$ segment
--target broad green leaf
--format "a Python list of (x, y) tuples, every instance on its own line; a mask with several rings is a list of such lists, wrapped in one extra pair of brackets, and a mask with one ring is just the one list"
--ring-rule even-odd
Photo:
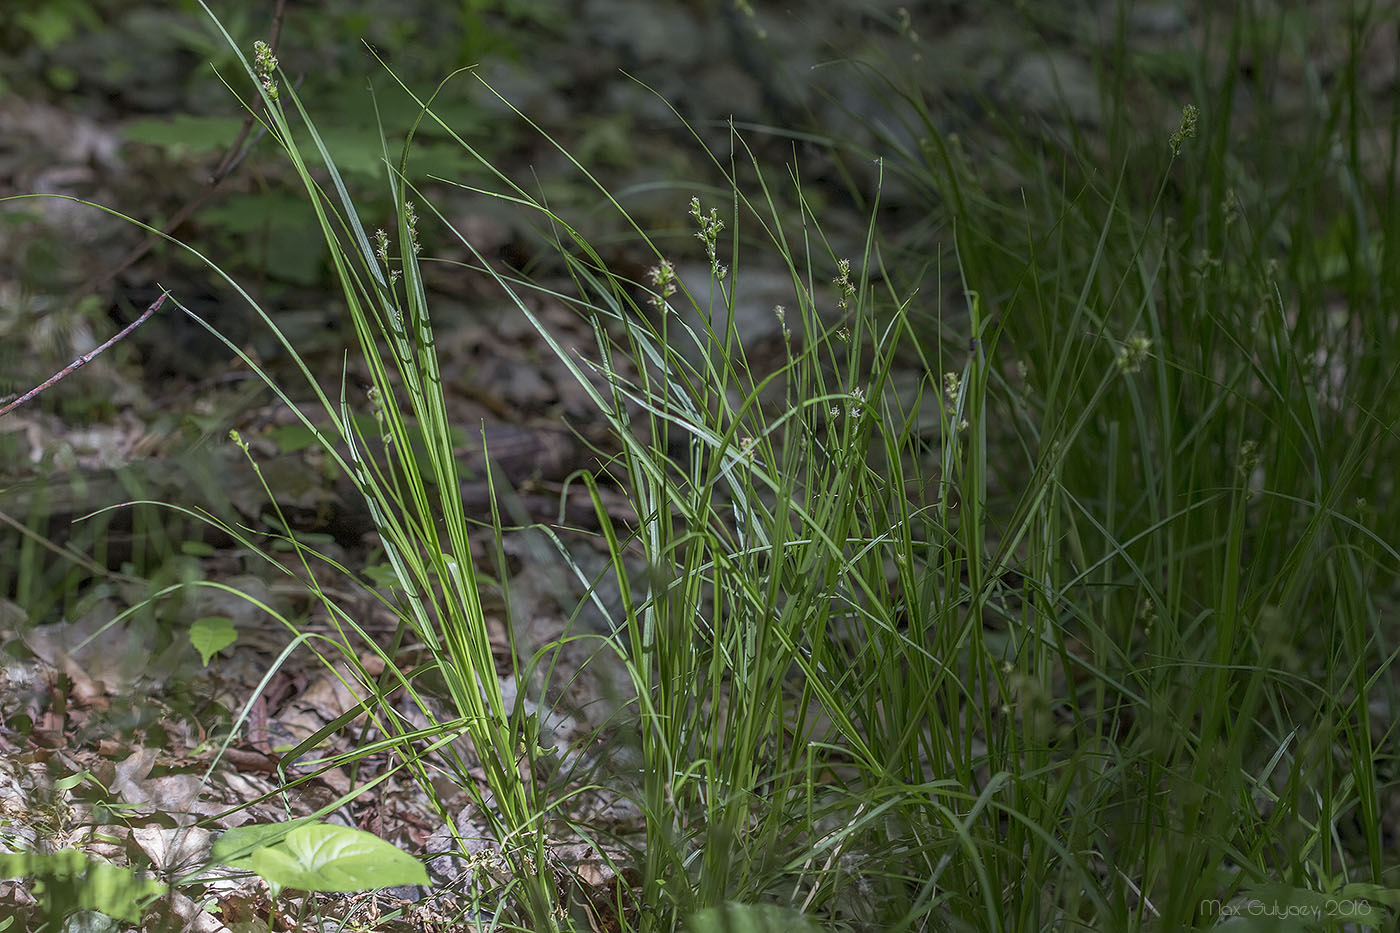
[(214, 616), (199, 619), (192, 623), (189, 636), (192, 645), (200, 652), (203, 665), (207, 667), (214, 656), (237, 640), (237, 632), (231, 620), (226, 617)]
[(258, 849), (251, 854), (252, 869), (271, 884), (304, 891), (353, 892), (407, 884), (429, 884), (426, 871), (420, 862), (391, 844), (367, 832), (347, 827), (324, 824), (311, 824), (297, 827), (279, 844)]

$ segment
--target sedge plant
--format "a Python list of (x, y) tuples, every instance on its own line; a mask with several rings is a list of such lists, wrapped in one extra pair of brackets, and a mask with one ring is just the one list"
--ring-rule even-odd
[[(372, 389), (364, 399), (381, 431), (366, 437), (347, 387), (334, 403), (302, 365), (321, 412), (302, 418), (370, 503), (405, 627), (428, 648), (454, 714), (446, 718), (385, 650), (387, 680), (353, 669), (372, 719), (431, 798), (440, 773), (453, 775), (485, 817), (510, 879), (490, 906), (501, 925), (549, 930), (577, 924), (555, 876), (551, 842), (566, 832), (601, 844), (603, 832), (569, 809), (580, 787), (631, 797), (642, 824), (612, 895), (628, 928), (671, 931), (757, 903), (814, 917), (833, 930), (1184, 929), (1217, 921), (1254, 897), (1315, 914), (1319, 928), (1386, 917), (1400, 884), (1383, 810), (1394, 785), (1395, 633), (1384, 594), (1400, 566), (1391, 471), (1396, 446), (1397, 272), (1394, 132), (1386, 182), (1365, 179), (1355, 75), (1313, 101), (1323, 116), (1291, 156), (1254, 151), (1234, 130), (1230, 91), (1203, 82), (1177, 130), (1134, 136), (1125, 99), (1112, 97), (1114, 170), (1073, 134), (1048, 147), (1007, 131), (1024, 193), (1012, 200), (943, 132), (918, 94), (905, 98), (920, 146), (890, 161), (950, 219), (946, 241), (915, 244), (961, 283), (956, 303), (915, 288), (878, 226), (879, 190), (862, 239), (828, 238), (795, 166), (778, 182), (737, 136), (704, 197), (677, 196), (699, 241), (650, 238), (582, 164), (574, 167), (631, 231), (651, 270), (640, 283), (611, 270), (580, 230), (458, 138), (495, 184), (470, 190), (525, 210), (554, 236), (567, 287), (528, 282), (495, 270), (406, 179), (407, 154), (384, 162), (398, 230), (369, 236), (312, 122), (265, 52), (244, 63), (279, 142), (318, 213)], [(536, 741), (497, 683), (458, 484), (419, 251), (429, 217), (472, 252), (582, 387), (612, 430), (614, 451), (574, 478), (590, 492), (621, 606), (603, 630), (581, 632), (624, 671), (609, 735), (633, 754), (581, 761), (556, 786), (537, 781)], [(787, 271), (791, 298), (773, 309), (777, 342), (753, 347), (738, 321), (755, 255)], [(536, 315), (530, 293), (577, 308), (597, 339), (576, 354)], [(356, 622), (313, 582), (323, 563), (290, 535), (311, 584), (348, 642)], [(556, 645), (513, 645), (518, 675), (551, 670)], [(1239, 14), (1228, 44), (1273, 49), (1266, 27)], [(387, 696), (403, 689), (431, 724), (413, 728)], [(687, 249), (703, 255), (705, 275), (681, 277)], [(631, 510), (609, 508), (608, 486), (624, 492)]]
[[(992, 119), (997, 146), (975, 132), (951, 136), (935, 103), (912, 88), (883, 85), (907, 104), (906, 132), (886, 138), (892, 169), (927, 197), (928, 215), (945, 219), (944, 239), (906, 238), (904, 261), (944, 249), (995, 324), (983, 346), (995, 361), (971, 404), (987, 413), (987, 547), (967, 542), (967, 576), (990, 587), (983, 617), (1001, 672), (966, 683), (973, 695), (1000, 692), (963, 727), (988, 743), (979, 766), (1007, 781), (991, 803), (1000, 816), (968, 827), (977, 861), (952, 862), (942, 878), (956, 890), (994, 891), (976, 929), (1039, 929), (1070, 923), (1113, 929), (1179, 929), (1288, 914), (1307, 930), (1394, 924), (1400, 863), (1385, 841), (1394, 831), (1396, 675), (1395, 578), (1399, 566), (1391, 462), (1397, 452), (1395, 270), (1397, 109), (1365, 94), (1362, 61), (1389, 26), (1365, 5), (1347, 5), (1344, 20), (1293, 20), (1251, 7), (1205, 18), (1205, 41), (1190, 63), (1189, 105), (1147, 107), (1123, 78), (1153, 64), (1133, 47), (1124, 4), (1105, 58), (1104, 124), (1092, 139), (1069, 120), (1036, 125)], [(1347, 51), (1331, 83), (1305, 82), (1300, 113), (1289, 113), (1273, 81), (1322, 34)], [(1176, 127), (1142, 115), (1180, 114)], [(1231, 64), (1246, 58), (1257, 65), (1252, 77)]]
[[(765, 902), (859, 926), (918, 926), (950, 902), (938, 879), (960, 848), (965, 824), (986, 808), (986, 791), (974, 787), (968, 751), (980, 737), (942, 727), (971, 697), (961, 684), (990, 670), (968, 584), (949, 557), (958, 540), (977, 540), (985, 454), (971, 387), (984, 387), (988, 371), (980, 353), (951, 362), (918, 359), (928, 377), (896, 391), (889, 374), (906, 344), (910, 298), (890, 290), (872, 227), (850, 258), (827, 241), (795, 171), (776, 189), (736, 135), (732, 161), (716, 164), (730, 192), (726, 219), (694, 197), (688, 207), (710, 268), (704, 287), (681, 282), (667, 253), (638, 228), (639, 242), (656, 257), (647, 282), (630, 282), (609, 271), (587, 239), (494, 167), (501, 190), (478, 190), (536, 212), (554, 231), (577, 294), (568, 298), (591, 322), (597, 341), (590, 359), (574, 356), (545, 328), (523, 296), (537, 285), (505, 278), (478, 257), (592, 398), (619, 443), (614, 459), (577, 477), (591, 492), (623, 605), (614, 629), (591, 636), (622, 663), (625, 699), (613, 728), (636, 743), (638, 768), (579, 777), (633, 795), (642, 815), (638, 883), (619, 893), (624, 913), (641, 929), (676, 929), (692, 915), (733, 902)], [(399, 219), (397, 236), (367, 234), (311, 120), (262, 46), (246, 66), (262, 97), (270, 134), (283, 146), (319, 213), (372, 386), (366, 397), (384, 433), (376, 440), (360, 435), (347, 393), (334, 405), (303, 367), (328, 429), (299, 414), (370, 502), (405, 623), (430, 649), (459, 717), (438, 726), (468, 735), (491, 795), (480, 794), (451, 744), (430, 743), (477, 801), (515, 880), (500, 900), (536, 928), (570, 923), (551, 878), (548, 827), (561, 823), (589, 839), (595, 832), (527, 779), (534, 743), (521, 735), (496, 683), (460, 500), (418, 251), (420, 218), (438, 214), (406, 184), (402, 161), (385, 160)], [(784, 342), (765, 372), (749, 359), (734, 313), (744, 295), (738, 227), (748, 222), (791, 276), (791, 303), (773, 308)], [(428, 756), (386, 703), (375, 724), (401, 742), (406, 765), (430, 787)], [(605, 483), (623, 488), (637, 520), (620, 526), (600, 490)], [(904, 480), (930, 463), (941, 479), (911, 498)], [(736, 177), (746, 158), (757, 179), (757, 197), (745, 196)], [(315, 556), (291, 535), (315, 592)], [(315, 152), (306, 157), (288, 115), (295, 112)], [(349, 632), (355, 622), (325, 596), (328, 614)], [(631, 220), (600, 184), (600, 196)]]

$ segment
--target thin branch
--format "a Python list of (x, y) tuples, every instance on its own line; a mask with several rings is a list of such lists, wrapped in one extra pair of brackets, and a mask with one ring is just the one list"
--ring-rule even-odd
[(0, 416), (7, 414), (15, 408), (31, 400), (43, 391), (69, 375), (127, 336), (152, 316), (161, 306), (169, 293), (164, 291), (146, 310), (141, 316), (117, 334), (93, 350), (79, 357), (66, 367), (35, 388), (0, 408)]

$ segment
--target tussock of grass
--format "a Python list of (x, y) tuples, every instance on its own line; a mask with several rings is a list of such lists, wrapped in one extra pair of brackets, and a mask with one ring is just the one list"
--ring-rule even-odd
[[(935, 192), (967, 303), (941, 340), (912, 314), (928, 298), (909, 287), (875, 220), (851, 256), (824, 237), (797, 175), (779, 179), (734, 137), (724, 205), (695, 202), (696, 256), (671, 255), (638, 230), (637, 248), (655, 257), (648, 281), (626, 281), (566, 221), (503, 172), (493, 193), (531, 213), (555, 235), (575, 291), (566, 297), (594, 325), (596, 344), (585, 354), (559, 344), (525, 298), (546, 287), (493, 274), (609, 421), (620, 452), (577, 478), (591, 492), (622, 597), (613, 631), (590, 638), (625, 670), (625, 704), (611, 728), (636, 747), (629, 774), (573, 772), (574, 782), (625, 789), (643, 813), (645, 836), (618, 897), (626, 923), (644, 930), (675, 930), (695, 913), (730, 901), (785, 904), (835, 929), (1181, 929), (1214, 922), (1247, 896), (1385, 911), (1400, 885), (1384, 808), (1395, 787), (1396, 364), (1394, 172), (1386, 185), (1367, 183), (1358, 167), (1363, 111), (1352, 70), (1313, 102), (1323, 118), (1290, 157), (1253, 160), (1229, 110), (1231, 94), (1203, 83), (1198, 112), (1173, 137), (1135, 134), (1125, 99), (1112, 99), (1107, 161), (1012, 135), (1008, 165), (1023, 179), (1019, 204), (979, 184), (975, 155), (945, 138), (927, 107), (906, 99), (918, 137), (929, 143), (889, 164)], [(359, 686), (389, 744), (429, 793), (444, 772), (474, 797), (512, 879), (473, 889), (506, 926), (556, 930), (580, 923), (564, 906), (550, 866), (551, 834), (571, 821), (569, 788), (561, 793), (529, 778), (547, 770), (526, 716), (500, 694), (467, 537), (418, 256), (419, 226), (446, 221), (403, 182), (407, 153), (385, 161), (399, 229), (370, 237), (293, 89), (266, 62), (248, 65), (269, 120), (317, 208), (374, 390), (332, 401), (306, 375), (334, 429), (317, 435), (369, 501), (396, 577), (396, 609), (415, 638), (430, 647), (454, 714), (445, 719), (385, 652), (387, 674), (370, 678), (346, 650)], [(788, 270), (783, 356), (767, 372), (734, 327), (749, 256), (759, 250)], [(699, 256), (711, 266), (704, 293), (686, 292), (669, 264)], [(516, 646), (518, 678), (548, 669), (554, 646)], [(407, 690), (431, 728), (413, 729), (386, 697)], [(636, 521), (620, 522), (600, 490), (614, 484), (627, 493)], [(378, 438), (359, 434), (352, 413), (367, 404), (382, 427)], [(347, 642), (355, 621), (319, 590)], [(301, 119), (315, 158), (298, 150), (289, 121)]]

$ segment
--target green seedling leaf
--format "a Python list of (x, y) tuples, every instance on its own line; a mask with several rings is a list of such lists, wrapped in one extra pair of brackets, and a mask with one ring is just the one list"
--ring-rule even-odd
[(224, 648), (234, 644), (237, 639), (237, 632), (231, 620), (227, 617), (214, 616), (199, 619), (192, 623), (189, 636), (192, 645), (200, 652), (203, 665), (207, 667), (214, 656)]
[(80, 911), (95, 911), (121, 921), (138, 923), (146, 905), (165, 892), (166, 886), (154, 880), (140, 877), (130, 869), (92, 860), (76, 849), (65, 849), (50, 853), (21, 853), (0, 855), (0, 878), (30, 878), (30, 891), (52, 917)]
[(85, 769), (79, 772), (60, 779), (54, 782), (54, 786), (56, 790), (67, 791), (79, 785), (87, 780), (90, 776), (90, 772)]
[(372, 834), (348, 827), (316, 823), (297, 826), (278, 844), (255, 849), (250, 856), (252, 869), (271, 885), (280, 888), (325, 892), (354, 892), (408, 884), (428, 885), (429, 881), (424, 866), (411, 856)]
[(772, 904), (744, 904), (731, 902), (718, 907), (705, 909), (691, 916), (688, 923), (689, 933), (820, 933), (820, 927), (808, 917), (797, 911)]

